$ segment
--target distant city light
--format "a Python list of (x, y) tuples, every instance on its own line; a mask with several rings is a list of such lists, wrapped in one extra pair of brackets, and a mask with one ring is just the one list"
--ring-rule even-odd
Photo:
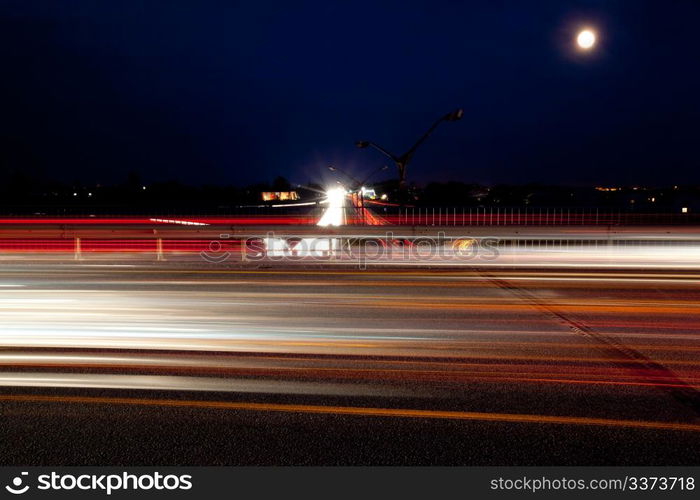
[(688, 211), (688, 207), (682, 207), (681, 212), (684, 213), (688, 213), (689, 209)]
[(592, 30), (587, 29), (580, 31), (577, 37), (577, 43), (580, 48), (585, 50), (589, 50), (595, 45), (597, 37), (595, 33)]

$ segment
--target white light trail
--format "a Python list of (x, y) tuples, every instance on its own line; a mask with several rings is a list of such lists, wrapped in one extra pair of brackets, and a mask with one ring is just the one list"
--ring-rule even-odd
[(151, 218), (150, 221), (153, 222), (172, 224), (186, 225), (199, 226), (205, 226), (210, 224), (199, 222), (179, 220), (164, 219), (156, 218)]
[(337, 188), (333, 188), (326, 191), (328, 207), (317, 224), (319, 226), (340, 226), (345, 224), (345, 204), (346, 192), (344, 188), (339, 187)]

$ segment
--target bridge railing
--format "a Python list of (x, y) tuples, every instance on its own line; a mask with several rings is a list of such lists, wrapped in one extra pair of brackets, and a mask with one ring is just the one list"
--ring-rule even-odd
[(700, 214), (684, 213), (680, 209), (676, 212), (638, 212), (601, 208), (541, 208), (517, 207), (388, 207), (371, 207), (374, 212), (390, 225), (429, 226), (547, 226), (602, 225), (630, 226), (639, 225), (687, 225), (700, 224)]

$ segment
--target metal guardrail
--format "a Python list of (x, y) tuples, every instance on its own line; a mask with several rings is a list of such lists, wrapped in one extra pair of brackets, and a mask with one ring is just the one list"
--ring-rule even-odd
[(700, 225), (700, 214), (659, 212), (639, 212), (623, 211), (600, 208), (542, 208), (498, 207), (401, 207), (385, 212), (380, 206), (371, 208), (390, 224), (397, 225), (424, 226), (561, 226), (584, 225), (613, 225), (617, 226), (640, 225)]
[[(675, 212), (656, 212), (623, 210), (607, 207), (505, 207), (501, 206), (485, 207), (418, 207), (375, 204), (366, 203), (365, 208), (387, 225), (410, 226), (562, 226), (589, 225), (602, 226), (677, 225), (700, 225), (700, 213), (683, 213), (680, 208)], [(244, 207), (183, 212), (162, 207), (143, 211), (133, 207), (129, 211), (116, 207), (103, 207), (93, 212), (90, 207), (70, 207), (59, 213), (49, 207), (25, 207), (11, 215), (0, 215), (0, 228), (4, 219), (15, 219), (90, 218), (94, 220), (105, 218), (131, 218), (135, 217), (171, 219), (175, 218), (190, 219), (202, 218), (228, 220), (231, 224), (256, 223), (265, 224), (273, 220), (278, 224), (287, 223), (315, 225), (326, 208), (322, 206), (276, 208), (270, 207)], [(350, 212), (347, 219), (354, 225), (366, 225), (367, 221)], [(2, 207), (5, 213), (14, 213), (7, 207)]]
[[(697, 253), (697, 260), (700, 264), (700, 239), (674, 234), (660, 238), (629, 234), (608, 234), (554, 235), (550, 234), (532, 235), (501, 235), (447, 236), (442, 233), (433, 236), (371, 235), (320, 235), (310, 238), (317, 241), (326, 240), (329, 248), (337, 248), (340, 255), (342, 249), (367, 247), (368, 242), (373, 243), (370, 248), (382, 248), (387, 255), (407, 253), (420, 250), (422, 244), (429, 243), (436, 247), (462, 251), (471, 247), (515, 251), (596, 251), (637, 249), (686, 249)], [(165, 260), (166, 256), (202, 254), (219, 255), (225, 253), (238, 256), (235, 260), (246, 260), (248, 254), (264, 251), (264, 236), (256, 237), (238, 236), (224, 239), (193, 237), (164, 238), (160, 237), (126, 238), (114, 235), (110, 238), (0, 238), (0, 254), (71, 255), (76, 260), (83, 260), (91, 255), (106, 254), (138, 254), (152, 260)], [(278, 240), (289, 242), (282, 247), (296, 248), (294, 243), (303, 237), (279, 235)]]

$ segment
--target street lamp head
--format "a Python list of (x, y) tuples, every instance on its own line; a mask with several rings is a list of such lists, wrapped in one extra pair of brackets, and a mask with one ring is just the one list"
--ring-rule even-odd
[(463, 109), (459, 108), (461, 109), (457, 109), (452, 112), (447, 114), (444, 118), (447, 121), (456, 121), (460, 120), (463, 116), (464, 112)]
[(358, 141), (357, 140), (356, 145), (358, 148), (365, 148), (369, 146), (371, 142), (367, 141)]
[(331, 171), (335, 172), (337, 170), (334, 166), (330, 165), (327, 168)]

